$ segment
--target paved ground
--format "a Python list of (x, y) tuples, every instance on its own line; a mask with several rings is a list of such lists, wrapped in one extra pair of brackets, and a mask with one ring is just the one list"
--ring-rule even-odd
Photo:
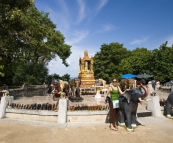
[(133, 143), (173, 143), (173, 120), (162, 117), (158, 118), (150, 117), (145, 117), (143, 118), (139, 118), (138, 121), (141, 125), (136, 128), (134, 132), (127, 132), (124, 127), (119, 127), (119, 131), (113, 131), (108, 128), (109, 124), (101, 124), (97, 123), (93, 124), (74, 123), (62, 124), (53, 123), (33, 122), (19, 120), (3, 119), (0, 120), (0, 143), (82, 143), (110, 143), (114, 142)]

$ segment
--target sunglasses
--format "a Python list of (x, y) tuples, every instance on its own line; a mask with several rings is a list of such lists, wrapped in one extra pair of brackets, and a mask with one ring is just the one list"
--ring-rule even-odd
[(112, 81), (115, 82), (117, 81)]

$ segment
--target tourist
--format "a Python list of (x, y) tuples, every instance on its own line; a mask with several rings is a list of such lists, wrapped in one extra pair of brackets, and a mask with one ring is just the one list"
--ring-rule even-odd
[(114, 78), (112, 81), (112, 83), (107, 92), (105, 98), (105, 104), (107, 103), (106, 100), (109, 94), (110, 94), (110, 100), (109, 104), (110, 112), (110, 126), (109, 126), (111, 130), (113, 130), (117, 131), (118, 129), (117, 123), (119, 119), (119, 94), (124, 94), (124, 91), (123, 93), (119, 86), (117, 86), (117, 80)]

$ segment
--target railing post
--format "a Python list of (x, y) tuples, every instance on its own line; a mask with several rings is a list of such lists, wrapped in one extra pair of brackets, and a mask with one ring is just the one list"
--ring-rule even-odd
[(59, 105), (58, 116), (58, 123), (66, 123), (67, 121), (67, 99), (64, 98), (59, 100), (59, 104), (58, 107)]
[(147, 105), (147, 110), (153, 111), (152, 112), (152, 116), (155, 117), (161, 117), (162, 116), (161, 112), (161, 108), (159, 102), (159, 96), (149, 96), (148, 98), (152, 100), (148, 102)]
[(13, 102), (13, 96), (3, 96), (5, 97), (1, 97), (0, 110), (0, 119), (4, 118), (6, 110), (7, 102), (11, 102), (9, 103)]

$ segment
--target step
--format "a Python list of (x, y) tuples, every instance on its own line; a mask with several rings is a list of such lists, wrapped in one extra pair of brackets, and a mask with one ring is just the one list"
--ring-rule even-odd
[(143, 110), (139, 109), (141, 110), (137, 110), (137, 117), (147, 117), (152, 116), (152, 112), (147, 110)]

